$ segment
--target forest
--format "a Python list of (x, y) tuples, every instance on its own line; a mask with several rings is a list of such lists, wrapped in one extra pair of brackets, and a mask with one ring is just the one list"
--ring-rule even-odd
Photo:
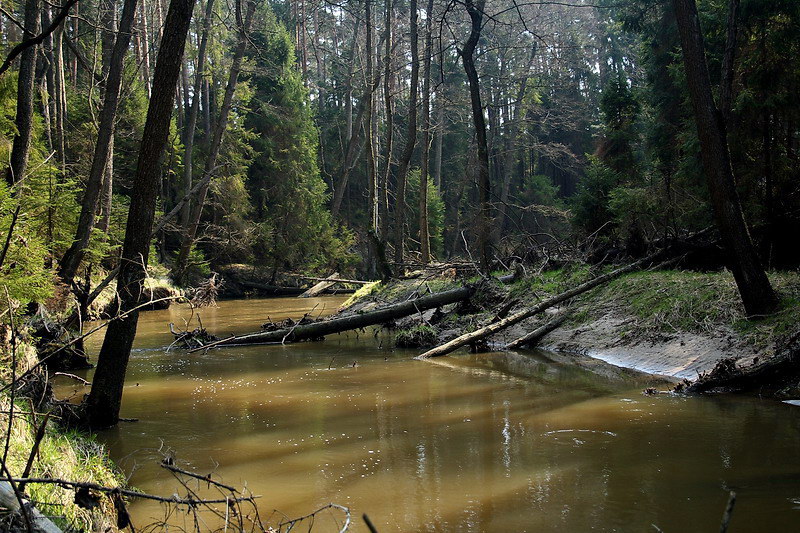
[[(567, 410), (637, 389), (660, 417), (698, 439), (724, 438), (742, 473), (759, 444), (743, 442), (748, 431), (785, 435), (771, 452), (780, 459), (800, 438), (783, 434), (798, 421), (800, 330), (800, 2), (790, 0), (1, 0), (0, 10), (0, 324), (0, 429), (4, 445), (0, 473), (0, 528), (29, 532), (139, 528), (200, 530), (283, 531), (320, 525), (336, 531), (481, 530), (687, 530), (678, 501), (650, 509), (621, 529), (611, 499), (594, 515), (580, 484), (607, 458), (604, 438), (634, 430), (600, 427), (624, 417), (608, 404), (593, 415)], [(318, 424), (288, 423), (324, 390), (362, 416), (348, 423), (377, 449), (402, 493), (417, 491), (409, 476), (425, 473), (423, 500), (381, 504), (377, 486), (300, 481), (335, 468), (313, 457), (283, 482), (295, 489), (261, 505), (254, 493), (273, 495), (274, 486), (239, 490), (226, 481), (249, 480), (245, 470), (206, 473), (202, 461), (227, 457), (239, 441), (199, 446), (190, 460), (184, 436), (205, 427), (265, 440), (281, 465), (288, 455), (278, 443), (295, 443), (337, 422), (322, 404), (302, 415)], [(545, 428), (549, 437), (570, 431), (596, 451), (558, 481), (575, 486), (560, 523), (549, 491), (538, 518), (510, 510), (524, 500), (522, 486), (541, 486), (540, 470), (501, 489), (493, 477), (513, 463), (518, 471), (541, 466), (521, 448), (502, 448)], [(690, 517), (712, 530), (763, 531), (768, 500), (796, 501), (764, 466), (768, 491), (711, 470), (708, 479), (726, 479), (716, 493), (696, 492)], [(182, 408), (186, 374), (202, 389), (230, 413), (253, 410), (226, 430), (222, 412), (201, 421)], [(378, 416), (372, 396), (405, 410), (393, 418), (414, 425), (413, 407), (432, 416), (418, 440), (389, 446), (402, 431)], [(133, 449), (158, 449), (155, 473), (137, 474), (124, 463)], [(483, 426), (462, 434), (429, 413), (448, 407)], [(141, 407), (148, 401), (174, 406), (175, 442), (146, 424), (164, 417), (163, 407)], [(694, 478), (663, 486), (638, 470), (637, 479), (660, 494), (692, 490)], [(485, 493), (444, 496), (432, 488), (446, 482), (484, 487)], [(487, 459), (462, 480), (460, 445)], [(798, 519), (790, 507), (769, 517), (770, 529), (785, 528)], [(251, 378), (273, 405), (255, 408), (256, 397), (244, 396)], [(656, 469), (633, 439), (618, 447)], [(516, 412), (535, 396), (553, 413)], [(686, 446), (679, 461), (709, 462)], [(386, 456), (402, 447), (413, 467)], [(735, 418), (724, 432), (710, 419)], [(311, 374), (316, 388), (296, 375), (300, 368)], [(505, 399), (504, 379), (520, 394)], [(165, 517), (148, 522), (151, 504)], [(617, 497), (632, 506), (636, 491)]]

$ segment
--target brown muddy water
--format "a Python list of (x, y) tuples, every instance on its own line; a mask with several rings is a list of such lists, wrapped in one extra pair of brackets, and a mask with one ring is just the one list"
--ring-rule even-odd
[[(390, 350), (387, 336), (368, 333), (331, 336), (326, 341), (283, 346), (250, 346), (190, 354), (178, 349), (164, 353), (172, 338), (166, 326), (190, 315), (185, 308), (142, 313), (124, 397), (123, 416), (140, 419), (98, 435), (133, 484), (144, 491), (168, 496), (185, 491), (158, 464), (166, 450), (173, 450), (179, 466), (204, 474), (213, 470), (217, 479), (259, 494), (262, 517), (276, 509), (289, 516), (300, 516), (330, 501), (352, 508), (354, 531), (367, 531), (359, 517), (366, 512), (381, 533), (396, 531), (638, 531), (690, 532), (717, 531), (730, 489), (739, 493), (730, 532), (800, 531), (800, 409), (747, 397), (644, 397), (641, 392), (650, 379), (592, 361), (539, 352), (457, 354), (433, 363), (412, 360), (413, 350)], [(333, 311), (344, 299), (331, 297), (315, 299), (257, 299), (220, 302), (218, 308), (200, 310), (204, 326), (219, 335), (251, 331), (269, 318), (298, 317), (315, 306), (314, 314)], [(131, 506), (135, 524), (142, 526), (164, 515), (159, 506), (140, 501)], [(317, 531), (335, 531), (333, 517), (314, 526)], [(88, 344), (96, 354), (101, 338)]]

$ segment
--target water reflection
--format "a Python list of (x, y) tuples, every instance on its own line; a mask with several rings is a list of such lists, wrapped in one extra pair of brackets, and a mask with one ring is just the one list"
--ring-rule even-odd
[[(740, 398), (643, 397), (639, 391), (648, 383), (641, 376), (582, 359), (578, 365), (563, 356), (541, 353), (460, 354), (431, 363), (410, 360), (412, 352), (381, 349), (382, 339), (369, 334), (332, 336), (326, 342), (281, 346), (244, 347), (194, 354), (162, 351), (171, 340), (165, 324), (185, 316), (185, 310), (143, 313), (124, 398), (123, 416), (140, 418), (101, 435), (136, 486), (152, 493), (173, 494), (177, 485), (157, 465), (164, 447), (175, 449), (178, 458), (202, 473), (216, 469), (226, 483), (244, 484), (262, 497), (264, 507), (297, 516), (331, 501), (352, 507), (355, 517), (366, 511), (380, 531), (650, 531), (653, 523), (665, 531), (711, 531), (716, 529), (730, 488), (739, 493), (732, 531), (795, 530), (800, 498), (800, 420), (795, 407)], [(299, 315), (318, 304), (334, 310), (342, 299), (324, 298), (314, 301), (291, 299), (222, 302), (218, 309), (202, 311), (203, 324), (218, 334), (247, 332), (266, 320)], [(158, 508), (140, 502), (133, 509), (138, 522), (159, 514)]]

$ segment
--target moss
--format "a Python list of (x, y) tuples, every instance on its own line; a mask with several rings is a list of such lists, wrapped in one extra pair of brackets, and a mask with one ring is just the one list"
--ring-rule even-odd
[(348, 309), (358, 304), (368, 301), (378, 301), (382, 304), (392, 304), (407, 300), (415, 293), (422, 295), (439, 292), (461, 285), (453, 280), (434, 279), (428, 280), (410, 279), (412, 280), (397, 280), (389, 282), (375, 282), (362, 287), (340, 306), (340, 310)]
[(382, 284), (379, 280), (372, 283), (366, 284), (361, 287), (344, 302), (340, 307), (341, 310), (346, 309), (353, 305), (356, 302), (379, 291)]
[(414, 348), (432, 346), (438, 343), (438, 332), (434, 327), (424, 324), (420, 324), (408, 329), (398, 331), (395, 337), (395, 344), (397, 347), (410, 348)]

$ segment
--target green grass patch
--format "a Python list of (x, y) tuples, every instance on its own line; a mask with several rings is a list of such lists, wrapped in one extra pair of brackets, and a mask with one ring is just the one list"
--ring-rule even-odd
[(403, 348), (415, 348), (435, 345), (438, 340), (437, 330), (433, 327), (425, 324), (420, 324), (408, 329), (398, 331), (395, 337), (395, 346)]
[[(45, 434), (41, 442), (29, 477), (48, 477), (80, 482), (90, 482), (112, 487), (124, 485), (124, 478), (114, 469), (103, 446), (91, 438), (77, 432), (64, 430), (58, 426), (58, 420), (52, 417), (48, 422)], [(91, 511), (81, 508), (74, 503), (75, 492), (50, 484), (30, 484), (24, 490), (40, 511), (49, 517), (64, 531), (101, 531), (114, 524), (115, 511), (108, 498), (101, 498), (99, 507)], [(37, 428), (43, 422), (44, 413), (32, 413), (32, 402), (25, 398), (17, 398), (14, 403), (13, 422), (9, 431), (10, 397), (4, 392), (0, 397), (0, 438), (4, 446), (6, 434), (10, 435), (7, 465), (13, 476), (21, 476), (33, 448)], [(17, 348), (18, 374), (30, 367), (36, 360), (35, 350), (29, 345), (23, 343)], [(5, 345), (0, 354), (0, 370), (5, 382), (9, 382), (11, 370), (9, 347)]]
[(780, 310), (768, 317), (752, 320), (747, 318), (733, 277), (729, 272), (715, 272), (659, 271), (631, 273), (591, 292), (582, 299), (582, 318), (587, 321), (599, 317), (610, 309), (616, 308), (636, 319), (630, 327), (632, 333), (659, 333), (663, 334), (694, 333), (718, 336), (727, 332), (735, 334), (740, 340), (760, 349), (769, 349), (779, 338), (796, 330), (800, 313), (800, 272), (776, 272), (769, 275), (771, 283), (781, 298)]

